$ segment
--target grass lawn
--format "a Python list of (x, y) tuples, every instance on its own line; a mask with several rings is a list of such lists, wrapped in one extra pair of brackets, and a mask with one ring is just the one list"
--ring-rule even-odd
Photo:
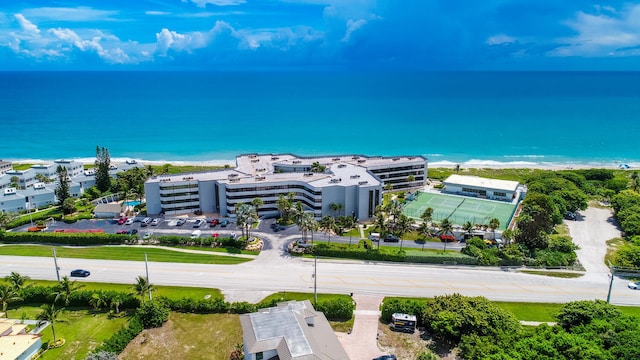
[(180, 249), (194, 250), (205, 251), (211, 252), (240, 254), (253, 255), (259, 255), (260, 253), (259, 251), (255, 251), (241, 250), (236, 248), (230, 247), (218, 247), (214, 248), (210, 247), (203, 247), (181, 246), (170, 246)]
[(609, 266), (609, 262), (610, 263), (614, 264), (614, 260), (617, 250), (627, 244), (626, 240), (622, 238), (613, 238), (615, 239), (608, 240), (607, 243), (607, 252), (605, 256), (604, 261), (607, 266)]
[[(128, 321), (128, 317), (120, 318), (108, 319), (106, 313), (99, 312), (94, 314), (92, 311), (85, 309), (70, 309), (68, 310), (63, 310), (58, 319), (63, 320), (54, 324), (57, 339), (64, 338), (66, 343), (62, 347), (45, 351), (40, 358), (45, 360), (54, 359), (84, 359), (88, 353), (107, 339), (114, 333), (121, 329)], [(21, 306), (11, 313), (26, 314), (28, 319), (34, 319), (41, 311), (41, 307), (27, 306)], [(42, 331), (43, 338), (42, 339), (43, 345), (53, 341), (51, 325)]]
[[(225, 298), (219, 289), (195, 287), (162, 286), (158, 285), (154, 285), (155, 291), (153, 291), (153, 297), (162, 296), (173, 299), (179, 299), (184, 297), (196, 299), (203, 299), (205, 295), (209, 295), (213, 298)], [(135, 279), (132, 278), (132, 284), (126, 284), (101, 283), (89, 282), (82, 282), (82, 286), (81, 290), (96, 290), (129, 292), (133, 292), (133, 284)], [(53, 286), (57, 284), (57, 281), (35, 280), (29, 282), (39, 286)]]
[[(251, 259), (233, 257), (234, 256), (220, 256), (205, 254), (194, 254), (154, 248), (145, 248), (121, 246), (102, 246), (77, 248), (69, 247), (60, 247), (56, 246), (57, 257), (62, 258), (78, 258), (91, 259), (143, 261), (146, 252), (149, 261), (160, 262), (192, 263), (205, 264), (239, 264), (247, 261), (251, 261)], [(52, 246), (34, 245), (6, 245), (0, 247), (0, 255), (31, 256), (35, 256), (52, 257)]]
[(235, 349), (236, 344), (243, 344), (242, 330), (239, 319), (239, 315), (233, 314), (213, 314), (203, 315), (172, 312), (168, 320), (161, 328), (145, 330), (134, 339), (120, 355), (119, 360), (134, 359), (172, 360), (176, 359), (205, 360), (229, 360), (231, 352)]
[(547, 276), (551, 277), (564, 278), (576, 278), (580, 277), (584, 275), (583, 273), (563, 272), (546, 271), (528, 270), (522, 270), (518, 271), (518, 272), (530, 274)]

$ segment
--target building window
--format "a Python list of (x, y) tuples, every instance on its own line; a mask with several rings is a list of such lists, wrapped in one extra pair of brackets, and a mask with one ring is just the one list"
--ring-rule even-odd
[(257, 353), (256, 354), (256, 360), (263, 360), (263, 352), (259, 352)]
[(494, 192), (494, 194), (493, 192), (494, 196), (502, 197), (506, 197), (506, 193), (502, 192)]

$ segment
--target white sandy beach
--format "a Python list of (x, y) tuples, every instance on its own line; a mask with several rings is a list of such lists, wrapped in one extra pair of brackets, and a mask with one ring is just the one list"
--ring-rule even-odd
[[(604, 168), (609, 169), (620, 169), (621, 163), (617, 162), (603, 163), (559, 163), (519, 161), (503, 162), (488, 160), (473, 159), (459, 163), (445, 160), (432, 162), (428, 162), (428, 168), (454, 168), (459, 164), (461, 169), (469, 168), (478, 169), (482, 168), (495, 169), (508, 169), (512, 168), (525, 169), (565, 170), (576, 169)], [(110, 159), (113, 164), (123, 163), (133, 160), (144, 165), (163, 165), (167, 163), (178, 166), (223, 166), (228, 165), (232, 167), (236, 166), (236, 160), (224, 160), (216, 159), (200, 161), (201, 160), (152, 160), (136, 159), (115, 157)], [(20, 160), (9, 160), (14, 163), (19, 164), (47, 164), (53, 162), (53, 160), (34, 159), (24, 159)], [(93, 164), (96, 158), (74, 158), (66, 160), (74, 160), (86, 164)], [(640, 163), (623, 163), (629, 166), (627, 170), (634, 170), (640, 168)]]

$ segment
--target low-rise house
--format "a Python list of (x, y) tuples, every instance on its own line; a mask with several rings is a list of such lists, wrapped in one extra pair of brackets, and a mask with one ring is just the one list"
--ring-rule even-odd
[(25, 202), (28, 202), (30, 209), (35, 209), (55, 204), (56, 200), (55, 191), (51, 189), (46, 187), (44, 183), (36, 183), (30, 189), (22, 190), (17, 192), (25, 197)]
[(474, 176), (466, 176), (454, 174), (443, 181), (444, 188), (443, 192), (448, 193), (502, 201), (515, 201), (519, 200), (524, 196), (525, 190), (523, 186), (521, 186), (519, 182), (515, 181), (502, 180), (485, 178)]
[(42, 345), (41, 339), (42, 335), (38, 334), (30, 334), (26, 333), (27, 324), (20, 324), (18, 320), (6, 319), (0, 319), (0, 360), (28, 360), (34, 358), (38, 353)]
[(10, 179), (13, 177), (17, 177), (18, 181), (18, 189), (24, 189), (28, 188), (32, 186), (39, 181), (35, 178), (36, 172), (32, 169), (28, 169), (26, 170), (14, 170), (8, 171), (3, 175)]
[(12, 167), (12, 163), (8, 161), (5, 161), (0, 159), (0, 175), (2, 175), (6, 173), (7, 171), (11, 171), (13, 169)]
[(279, 303), (276, 307), (262, 309), (254, 313), (239, 315), (243, 331), (245, 360), (267, 360), (271, 359), (288, 360), (349, 360), (348, 356), (340, 343), (323, 313), (315, 311), (310, 301), (306, 300)]
[(21, 211), (26, 210), (26, 200), (24, 195), (18, 194), (16, 188), (5, 188), (0, 195), (0, 212), (17, 212)]

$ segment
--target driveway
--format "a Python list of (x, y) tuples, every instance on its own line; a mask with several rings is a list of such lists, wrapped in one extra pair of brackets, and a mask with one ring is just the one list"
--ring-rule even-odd
[(356, 303), (354, 326), (351, 333), (336, 333), (338, 339), (349, 356), (350, 360), (370, 360), (384, 354), (379, 349), (377, 343), (378, 326), (380, 313), (379, 308), (384, 297), (377, 295), (362, 295), (354, 294), (353, 298)]
[(604, 258), (607, 250), (607, 241), (617, 237), (621, 237), (621, 233), (617, 226), (610, 209), (603, 209), (590, 207), (583, 211), (576, 221), (564, 220), (568, 227), (574, 243), (580, 247), (576, 252), (579, 260), (586, 271), (586, 275), (580, 279), (589, 280), (595, 279), (599, 280), (606, 279), (609, 273), (609, 269), (604, 262)]

